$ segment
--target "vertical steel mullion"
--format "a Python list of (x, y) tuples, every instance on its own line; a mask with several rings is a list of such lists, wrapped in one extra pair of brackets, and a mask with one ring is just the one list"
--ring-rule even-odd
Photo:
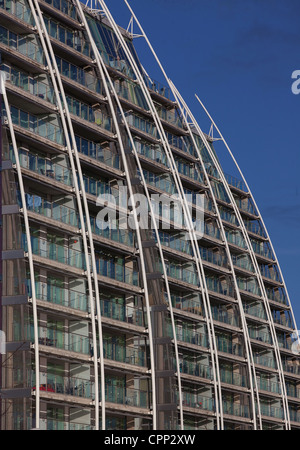
[[(150, 95), (145, 85), (135, 61), (130, 52), (110, 13), (103, 0), (97, 0), (101, 5), (106, 16), (119, 39), (120, 42), (131, 64), (141, 88), (144, 94), (156, 125), (160, 135), (162, 143), (164, 147), (166, 155), (168, 158), (180, 199), (185, 211), (186, 217), (190, 223), (189, 226), (189, 232), (191, 236), (191, 241), (195, 255), (199, 252), (199, 248), (195, 246), (194, 240), (196, 240), (190, 216), (185, 197), (181, 192), (182, 188), (178, 174), (172, 158), (172, 154), (159, 118), (156, 110), (154, 106)], [(199, 268), (199, 261), (203, 270), (199, 255), (195, 259), (195, 261), (200, 283), (203, 291), (202, 283), (204, 282), (206, 295), (208, 295), (205, 279), (202, 280), (202, 274)], [(212, 346), (210, 346), (212, 357), (213, 370), (215, 370), (214, 365), (214, 360)], [(217, 421), (219, 417), (218, 408), (218, 400), (216, 395)], [(209, 323), (208, 319), (209, 315), (206, 314), (207, 323)], [(207, 329), (210, 330), (209, 324)], [(214, 378), (214, 384), (216, 381), (214, 376)]]

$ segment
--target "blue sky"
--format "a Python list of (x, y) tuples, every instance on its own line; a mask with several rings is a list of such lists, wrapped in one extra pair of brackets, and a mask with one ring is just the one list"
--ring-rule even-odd
[[(300, 69), (300, 29), (299, 25), (300, 9), (300, 0), (184, 0), (130, 0), (131, 4), (161, 61), (167, 73), (183, 96), (203, 130), (208, 132), (208, 125), (200, 106), (195, 97), (195, 93), (200, 97), (222, 132), (237, 160), (253, 193), (270, 235), (282, 269), (299, 329), (300, 325), (300, 301), (298, 289), (300, 246), (299, 230), (300, 216), (300, 197), (299, 178), (300, 156), (300, 96), (292, 93), (292, 72)], [(106, 3), (118, 23), (126, 28), (129, 21), (128, 11), (122, 0), (107, 0)], [(145, 52), (142, 59), (148, 73), (158, 80), (164, 81), (149, 53)], [(141, 38), (134, 42), (143, 54)]]

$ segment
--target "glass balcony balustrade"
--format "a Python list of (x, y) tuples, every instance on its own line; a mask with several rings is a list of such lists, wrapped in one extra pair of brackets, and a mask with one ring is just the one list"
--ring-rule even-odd
[(143, 310), (134, 306), (130, 305), (119, 304), (112, 300), (106, 299), (100, 299), (101, 311), (102, 316), (111, 319), (120, 321), (139, 326), (144, 326), (144, 314)]
[(50, 418), (45, 419), (43, 418), (41, 419), (40, 420), (40, 428), (41, 430), (62, 431), (80, 431), (93, 430), (96, 428), (90, 424), (86, 424), (77, 422), (64, 421)]
[(25, 91), (35, 96), (39, 99), (45, 100), (51, 103), (54, 103), (55, 99), (54, 89), (40, 76), (34, 78), (29, 76), (27, 73), (20, 70), (15, 67), (5, 64), (1, 64), (0, 68), (6, 75), (8, 81), (14, 86), (19, 87)]
[(235, 215), (228, 209), (220, 205), (219, 204), (218, 208), (222, 221), (228, 222), (237, 226), (239, 225), (238, 221)]
[(258, 215), (254, 205), (252, 202), (252, 200), (248, 198), (243, 198), (243, 199), (234, 197), (236, 198), (235, 199), (236, 204), (240, 210), (244, 212), (249, 213), (256, 216)]
[(228, 265), (228, 260), (227, 256), (222, 254), (218, 252), (215, 252), (205, 247), (199, 247), (199, 249), (201, 256), (202, 260), (203, 260), (210, 263), (220, 267), (226, 268)]
[(246, 194), (248, 191), (248, 190), (243, 180), (241, 180), (233, 176), (228, 174), (224, 174), (225, 177), (229, 185), (245, 192)]
[(290, 360), (283, 360), (282, 363), (283, 369), (285, 372), (297, 375), (300, 375), (300, 367), (297, 363), (296, 361), (296, 365), (293, 361)]
[(292, 350), (292, 347), (293, 343), (291, 339), (291, 336), (287, 335), (282, 335), (278, 333), (277, 334), (277, 338), (278, 346), (287, 350)]
[(99, 228), (96, 217), (90, 217), (92, 233), (102, 237), (128, 246), (133, 247), (135, 243), (135, 237), (134, 232), (129, 229), (122, 229), (118, 228), (119, 224), (115, 224), (115, 227), (108, 227), (104, 229)]
[(267, 298), (270, 300), (283, 304), (287, 304), (287, 297), (284, 288), (271, 288), (267, 287), (265, 288), (266, 290)]
[(234, 296), (234, 292), (233, 285), (228, 281), (224, 280), (220, 280), (219, 278), (206, 275), (205, 277), (206, 283), (208, 290), (227, 296), (233, 297)]
[[(156, 144), (152, 144), (133, 138), (136, 151), (141, 155), (153, 161), (161, 164), (167, 167), (169, 166), (167, 158), (160, 145)], [(132, 149), (132, 145), (130, 140), (128, 146)]]
[(120, 158), (118, 154), (113, 153), (107, 148), (103, 148), (100, 143), (94, 142), (83, 138), (78, 136), (75, 136), (77, 146), (77, 150), (84, 155), (94, 159), (110, 167), (117, 169), (121, 169)]
[(248, 326), (248, 331), (250, 339), (254, 339), (260, 342), (262, 342), (270, 345), (273, 343), (272, 338), (269, 332), (263, 331), (258, 329), (252, 328)]
[(51, 37), (72, 48), (87, 57), (92, 58), (93, 54), (91, 46), (84, 38), (82, 33), (77, 30), (74, 30), (63, 25), (58, 22), (45, 14), (43, 16), (46, 28), (49, 35)]
[[(48, 178), (58, 181), (69, 186), (73, 186), (73, 179), (71, 171), (67, 166), (50, 160), (41, 155), (31, 153), (26, 149), (19, 147), (19, 159), (21, 167), (22, 167), (31, 171), (47, 177)], [(12, 148), (10, 146), (10, 158), (14, 164), (15, 162), (15, 156)], [(29, 208), (31, 206), (29, 202), (28, 204)]]
[[(45, 139), (47, 139), (57, 144), (64, 145), (64, 138), (63, 133), (61, 127), (57, 123), (57, 117), (53, 115), (48, 115), (36, 116), (32, 114), (19, 109), (11, 105), (11, 116), (13, 124), (21, 127)], [(4, 117), (7, 117), (7, 113), (4, 111), (3, 113)]]
[(276, 282), (281, 282), (281, 280), (279, 272), (277, 266), (273, 265), (274, 266), (270, 266), (262, 265), (260, 263), (259, 268), (262, 276)]
[(45, 65), (45, 56), (43, 52), (42, 47), (38, 45), (35, 39), (35, 35), (21, 35), (14, 33), (6, 28), (0, 25), (0, 42), (8, 47), (12, 50), (17, 52), (28, 58), (33, 60), (41, 64)]
[[(157, 175), (155, 174), (146, 170), (143, 170), (143, 173), (146, 183), (159, 189), (170, 195), (176, 194), (177, 190), (174, 183), (171, 178), (169, 174)], [(138, 177), (139, 175), (139, 170), (138, 172)]]
[[(177, 323), (176, 326), (176, 336), (178, 340), (179, 341), (188, 343), (200, 346), (207, 348), (209, 347), (208, 338), (206, 334), (197, 331), (184, 325), (184, 324)], [(167, 326), (169, 336), (172, 337), (173, 334), (172, 327), (171, 323), (168, 323), (168, 328)]]
[[(35, 283), (36, 299), (46, 301), (51, 303), (78, 310), (86, 312), (90, 312), (90, 300), (87, 294), (69, 288), (65, 288), (51, 284), (43, 283), (45, 282), (36, 281)], [(30, 298), (32, 296), (30, 283), (28, 283), (28, 294)]]
[(300, 412), (299, 410), (297, 411), (291, 408), (289, 408), (289, 410), (290, 420), (294, 422), (298, 422), (299, 424), (300, 420)]
[(183, 359), (183, 360), (180, 364), (180, 373), (185, 374), (203, 378), (210, 380), (214, 379), (213, 378), (212, 369), (210, 366), (203, 364), (199, 362)]
[(228, 415), (242, 417), (247, 418), (251, 417), (250, 416), (249, 406), (234, 402), (230, 401), (227, 401), (223, 399), (223, 404), (222, 402), (223, 408), (223, 413)]
[(253, 354), (253, 357), (255, 364), (270, 368), (275, 369), (277, 368), (277, 364), (274, 358), (266, 355), (260, 354)]
[(240, 290), (253, 294), (257, 296), (262, 296), (261, 291), (257, 281), (255, 278), (245, 278), (237, 277), (237, 284)]
[[(203, 308), (201, 299), (198, 296), (198, 300), (193, 296), (183, 296), (172, 294), (171, 293), (171, 297), (172, 305), (175, 309), (203, 316), (204, 314), (204, 308)], [(165, 298), (167, 302), (167, 295), (165, 292)]]
[[(76, 377), (71, 377), (53, 374), (50, 372), (45, 373), (41, 372), (40, 375), (40, 382), (39, 387), (40, 391), (50, 392), (63, 395), (68, 396), (91, 399), (94, 400), (95, 398), (95, 383), (89, 380), (83, 379)], [(32, 388), (35, 392), (37, 388), (35, 378), (35, 373), (33, 373)]]
[(293, 328), (293, 321), (289, 313), (288, 312), (284, 313), (281, 314), (279, 310), (277, 313), (273, 311), (273, 319), (274, 323), (282, 325), (289, 328)]
[(228, 229), (225, 228), (225, 232), (226, 238), (228, 243), (232, 244), (244, 249), (247, 249), (247, 245), (240, 231)]
[(270, 243), (258, 241), (254, 239), (250, 238), (253, 250), (256, 254), (269, 259), (274, 260), (274, 256), (269, 244)]
[(233, 264), (235, 267), (243, 269), (254, 273), (255, 271), (253, 264), (249, 256), (247, 255), (239, 255), (233, 254), (231, 255), (233, 263)]
[(112, 132), (112, 119), (101, 110), (100, 109), (96, 109), (89, 105), (73, 97), (67, 95), (66, 98), (69, 109), (69, 112), (75, 116), (93, 124), (94, 124), (107, 131)]
[(56, 61), (60, 74), (68, 78), (74, 82), (78, 83), (83, 86), (98, 94), (103, 95), (103, 89), (101, 81), (92, 73), (81, 68), (57, 56), (56, 57)]
[(76, 9), (74, 4), (67, 0), (43, 0), (47, 3), (53, 7), (57, 9), (63, 13), (67, 15), (73, 19), (76, 20)]
[[(31, 236), (31, 245), (33, 254), (49, 260), (57, 262), (80, 269), (85, 269), (85, 259), (84, 255), (81, 251), (70, 248), (66, 246), (51, 242), (41, 237)], [(22, 234), (23, 241), (23, 245), (26, 253), (28, 250), (26, 236), (25, 234)]]
[(160, 118), (161, 119), (176, 127), (183, 129), (183, 122), (181, 117), (177, 110), (178, 109), (168, 109), (164, 107), (161, 105), (155, 104), (156, 109), (157, 113)]
[(286, 383), (286, 388), (287, 396), (300, 399), (300, 390), (297, 386)]
[(221, 382), (228, 384), (235, 385), (233, 386), (247, 387), (247, 378), (246, 376), (239, 373), (230, 371), (221, 367), (219, 371), (220, 377)]
[[(49, 202), (43, 198), (37, 195), (32, 195), (27, 193), (25, 194), (26, 202), (26, 206), (28, 211), (32, 211), (46, 217), (74, 227), (79, 228), (79, 217), (77, 211), (74, 209), (58, 203), (54, 202)], [(21, 201), (18, 202), (21, 208)]]
[(115, 80), (114, 85), (117, 95), (146, 110), (148, 109), (148, 105), (141, 88), (139, 85), (127, 79), (128, 80)]
[(103, 341), (103, 346), (104, 358), (107, 359), (118, 362), (137, 366), (142, 367), (147, 367), (147, 356), (145, 351), (141, 349), (127, 346), (112, 342), (114, 338), (104, 336)]
[(134, 407), (143, 408), (149, 408), (151, 399), (147, 391), (139, 389), (130, 388), (124, 387), (110, 386), (108, 382), (105, 386), (105, 396), (106, 402)]
[(251, 315), (251, 316), (266, 320), (267, 320), (267, 316), (263, 306), (258, 306), (250, 304), (244, 303), (243, 306), (245, 314)]
[(222, 352), (227, 353), (238, 356), (243, 356), (243, 346), (240, 344), (236, 342), (232, 342), (228, 336), (228, 338), (224, 338), (218, 335), (216, 335), (217, 346), (219, 351)]
[(176, 166), (179, 173), (192, 180), (203, 184), (204, 182), (204, 176), (202, 172), (198, 167), (193, 164), (189, 164), (181, 159), (175, 159)]
[(219, 306), (219, 307), (215, 306), (211, 306), (211, 310), (213, 319), (217, 321), (229, 324), (229, 325), (238, 327), (240, 322), (237, 314), (230, 312), (224, 307)]
[[(183, 390), (182, 393), (182, 398), (183, 408), (187, 407), (206, 411), (215, 411), (215, 400), (212, 398), (207, 397), (203, 395)], [(177, 400), (179, 403), (179, 394), (177, 394)]]
[(273, 381), (272, 381), (268, 379), (257, 377), (257, 385), (259, 390), (261, 390), (277, 394), (281, 394), (281, 387), (279, 382)]
[(244, 224), (247, 231), (255, 234), (265, 238), (266, 236), (262, 226), (259, 221), (252, 221), (244, 219), (243, 220)]
[[(184, 239), (184, 238), (181, 233), (173, 235), (162, 231), (159, 231), (159, 237), (161, 244), (162, 245), (170, 248), (177, 251), (185, 253), (189, 255), (192, 255), (192, 250), (191, 241), (187, 239)], [(153, 231), (153, 235), (156, 240), (156, 235)]]
[(231, 203), (230, 199), (223, 184), (220, 182), (215, 180), (211, 180), (211, 185), (214, 192), (215, 197), (220, 200), (229, 204)]
[(0, 8), (13, 15), (18, 19), (23, 21), (27, 23), (28, 24), (33, 25), (34, 22), (33, 17), (31, 11), (26, 1), (22, 0), (0, 0)]
[(172, 96), (171, 93), (171, 89), (167, 86), (166, 86), (159, 82), (155, 80), (151, 79), (144, 74), (143, 78), (148, 88), (154, 92), (170, 100)]
[(197, 153), (190, 138), (186, 136), (178, 136), (173, 134), (169, 132), (166, 132), (166, 135), (169, 145), (176, 148), (197, 158)]
[(138, 271), (132, 268), (107, 259), (104, 257), (99, 256), (96, 252), (96, 263), (97, 271), (98, 275), (105, 277), (124, 283), (135, 286), (139, 286), (139, 275)]
[(130, 112), (128, 112), (125, 117), (128, 124), (129, 125), (147, 134), (156, 139), (158, 138), (157, 130), (155, 125), (154, 123), (139, 116)]
[(260, 411), (263, 416), (271, 417), (273, 418), (280, 419), (284, 419), (284, 412), (282, 408), (270, 405), (271, 404), (265, 404), (261, 402), (260, 403)]
[[(70, 332), (66, 332), (53, 328), (49, 327), (45, 327), (39, 326), (39, 344), (41, 345), (53, 347), (67, 351), (78, 353), (91, 356), (93, 352), (92, 351), (92, 344), (90, 339), (86, 336), (75, 333)], [(34, 341), (33, 336), (32, 332), (32, 341)]]
[[(172, 261), (166, 261), (166, 266), (167, 276), (174, 279), (190, 284), (196, 286), (198, 285), (198, 277), (195, 268), (189, 268), (181, 266), (171, 262)], [(162, 272), (162, 267), (160, 263), (159, 267), (161, 272)]]

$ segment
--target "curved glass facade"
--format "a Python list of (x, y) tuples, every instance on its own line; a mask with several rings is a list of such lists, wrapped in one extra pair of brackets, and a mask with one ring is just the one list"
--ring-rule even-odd
[(211, 137), (203, 133), (175, 87), (152, 80), (144, 71), (133, 44), (133, 35), (116, 25), (105, 3), (99, 0), (100, 13), (75, 0), (1, 0), (0, 5), (0, 32), (2, 111), (2, 281), (1, 317), (6, 346), (2, 355), (1, 388), (1, 429), (94, 430), (221, 430), (300, 429), (300, 374), (296, 327), (291, 306), (276, 256), (258, 209), (246, 182), (224, 173)]

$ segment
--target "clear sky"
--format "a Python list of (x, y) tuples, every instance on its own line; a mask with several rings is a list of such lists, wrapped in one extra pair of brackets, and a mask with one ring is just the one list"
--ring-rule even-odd
[[(299, 278), (300, 240), (299, 236), (300, 208), (299, 170), (300, 166), (300, 96), (292, 93), (292, 72), (300, 69), (300, 0), (129, 0), (163, 65), (167, 73), (183, 96), (203, 130), (208, 132), (208, 126), (200, 106), (195, 97), (195, 92), (206, 106), (231, 148), (248, 182), (266, 224), (282, 269), (299, 329), (300, 325), (300, 299), (298, 284)], [(122, 0), (105, 0), (119, 25), (127, 28), (130, 16)], [(141, 59), (148, 73), (158, 80), (164, 81), (150, 55), (145, 53)], [(137, 38), (135, 43), (143, 54), (142, 39)]]

